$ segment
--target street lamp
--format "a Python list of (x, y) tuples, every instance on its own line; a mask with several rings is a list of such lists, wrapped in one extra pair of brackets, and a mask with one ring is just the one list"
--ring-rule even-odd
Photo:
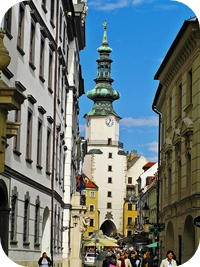
[(148, 223), (149, 214), (150, 210), (146, 202), (145, 203), (145, 204), (143, 208), (142, 209), (142, 215), (144, 219), (145, 223)]
[(78, 220), (79, 216), (76, 215), (72, 216), (74, 224), (73, 222), (73, 226), (63, 226), (62, 228), (62, 232), (63, 232), (72, 228), (75, 228), (78, 224)]
[(160, 232), (164, 231), (165, 227), (165, 224), (163, 223), (153, 223), (149, 222), (149, 214), (150, 210), (146, 202), (145, 203), (145, 204), (142, 210), (142, 214), (145, 221), (145, 224), (149, 224), (150, 225), (148, 230), (149, 230), (150, 233), (154, 234), (154, 236), (158, 236)]

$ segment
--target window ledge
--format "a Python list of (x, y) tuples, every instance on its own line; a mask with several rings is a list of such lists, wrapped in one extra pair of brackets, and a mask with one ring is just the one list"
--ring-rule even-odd
[(13, 149), (13, 153), (17, 155), (18, 156), (20, 156), (22, 153), (16, 149)]
[(17, 44), (17, 49), (22, 56), (26, 55), (25, 54), (24, 50), (18, 45)]
[(11, 239), (10, 244), (15, 245), (19, 242), (16, 240), (12, 240)]
[(29, 61), (29, 65), (33, 70), (33, 72), (36, 68), (34, 64), (32, 63), (34, 62)]
[(36, 167), (37, 169), (42, 170), (43, 168), (41, 165), (37, 164)]
[(33, 160), (29, 158), (26, 158), (26, 162), (29, 162), (27, 163), (32, 164)]
[(42, 82), (43, 84), (45, 81), (45, 80), (43, 76), (41, 75), (39, 75), (39, 78)]

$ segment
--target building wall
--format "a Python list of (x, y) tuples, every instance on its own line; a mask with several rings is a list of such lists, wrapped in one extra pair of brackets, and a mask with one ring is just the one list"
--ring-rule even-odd
[[(79, 44), (77, 31), (75, 36), (75, 19), (73, 1), (47, 1), (46, 6), (42, 5), (42, 1), (24, 1), (13, 6), (9, 14), (11, 18), (11, 28), (2, 21), (2, 27), (6, 29), (6, 34), (4, 42), (11, 56), (11, 62), (7, 69), (3, 71), (2, 78), (10, 87), (16, 87), (26, 95), (27, 99), (23, 104), (19, 113), (10, 112), (7, 118), (14, 121), (18, 120), (22, 123), (17, 138), (7, 140), (8, 146), (6, 151), (5, 172), (0, 175), (1, 179), (6, 181), (9, 197), (9, 206), (12, 210), (9, 225), (9, 258), (21, 265), (31, 267), (35, 265), (44, 250), (53, 258), (55, 267), (60, 266), (64, 260), (63, 266), (68, 266), (70, 245), (70, 232), (62, 233), (62, 223), (69, 223), (70, 219), (71, 201), (70, 194), (76, 191), (76, 178), (78, 166), (76, 160), (77, 154), (76, 141), (78, 134), (78, 99), (83, 92), (80, 84), (81, 74), (79, 60), (79, 50), (82, 49)], [(27, 153), (28, 114), (32, 114), (29, 132), (31, 138), (29, 144), (30, 149)], [(72, 16), (70, 20), (66, 14), (66, 8), (71, 11)], [(21, 25), (21, 33), (19, 37), (19, 25)], [(24, 237), (25, 227), (28, 235)], [(50, 8), (53, 2), (55, 7)], [(39, 124), (41, 130), (39, 135)], [(49, 135), (49, 142), (46, 141)]]
[(200, 185), (198, 164), (200, 155), (199, 152), (199, 123), (200, 119), (198, 110), (199, 102), (199, 92), (200, 60), (199, 47), (200, 41), (199, 36), (199, 23), (195, 18), (184, 22), (184, 23), (171, 47), (155, 77), (160, 80), (160, 86), (155, 97), (154, 102), (156, 108), (162, 115), (161, 152), (161, 165), (159, 178), (161, 182), (161, 209), (160, 216), (161, 222), (165, 222), (165, 231), (161, 235), (161, 252), (163, 257), (168, 249), (173, 249), (180, 264), (183, 264), (193, 256), (199, 244), (200, 231), (199, 228), (195, 227), (193, 222), (194, 218), (198, 216), (200, 199), (199, 190)]

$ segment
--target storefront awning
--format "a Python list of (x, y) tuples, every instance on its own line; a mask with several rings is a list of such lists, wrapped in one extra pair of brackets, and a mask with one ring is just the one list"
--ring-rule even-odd
[(153, 242), (155, 243), (148, 244), (146, 247), (150, 248), (157, 247), (159, 242)]

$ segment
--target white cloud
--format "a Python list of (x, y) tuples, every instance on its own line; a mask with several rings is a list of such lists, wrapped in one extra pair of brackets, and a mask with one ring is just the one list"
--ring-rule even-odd
[(79, 124), (79, 128), (80, 134), (85, 135), (85, 124)]
[(158, 117), (154, 116), (148, 116), (150, 117), (134, 118), (130, 117), (126, 118), (124, 118), (120, 121), (120, 125), (124, 127), (130, 128), (131, 127), (145, 127), (143, 126), (150, 127), (158, 127)]
[(155, 142), (147, 143), (148, 148), (149, 146), (148, 150), (153, 152), (158, 153), (158, 142), (154, 141)]
[(107, 2), (106, 4), (104, 0), (99, 0), (101, 1), (92, 1), (88, 2), (88, 6), (90, 7), (94, 7), (95, 9), (100, 10), (108, 11), (122, 8), (127, 7), (131, 4), (131, 1), (129, 0), (125, 0), (111, 1), (107, 1)]

